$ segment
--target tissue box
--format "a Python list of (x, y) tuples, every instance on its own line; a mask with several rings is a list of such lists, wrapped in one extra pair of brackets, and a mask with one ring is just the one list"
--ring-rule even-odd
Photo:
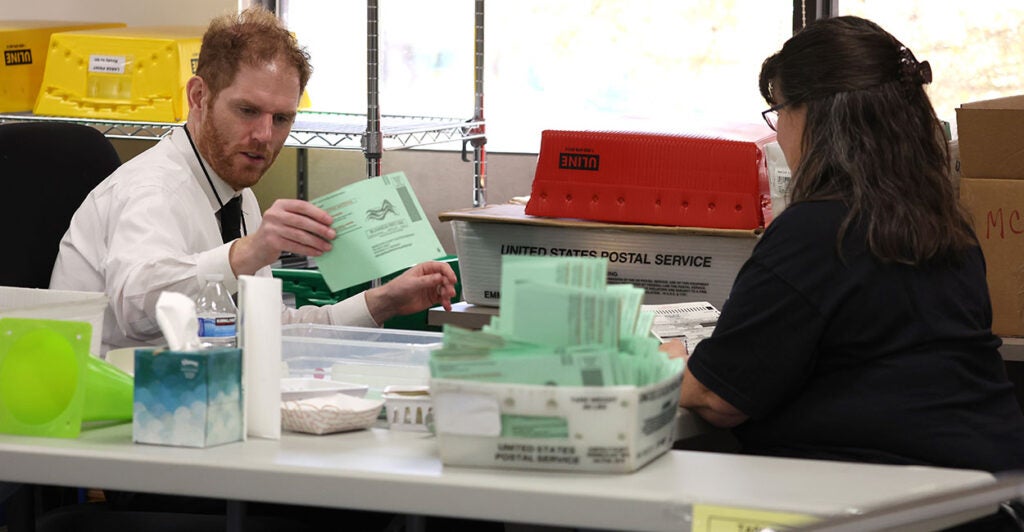
[(439, 454), (443, 464), (499, 468), (624, 473), (636, 470), (668, 451), (673, 445), (682, 372), (660, 382), (646, 386), (572, 387), (509, 384), (447, 379), (431, 379), (430, 386)]
[(133, 422), (133, 442), (140, 443), (193, 447), (207, 447), (244, 439), (244, 403), (241, 384), (242, 370), (242, 350), (235, 348), (218, 348), (210, 350), (182, 352), (154, 349), (138, 349), (135, 353), (135, 376)]

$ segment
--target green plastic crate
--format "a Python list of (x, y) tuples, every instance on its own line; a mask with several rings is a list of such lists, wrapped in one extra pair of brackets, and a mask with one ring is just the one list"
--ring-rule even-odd
[[(282, 280), (282, 291), (294, 294), (296, 307), (310, 304), (319, 306), (336, 303), (370, 288), (370, 282), (360, 284), (331, 293), (319, 270), (288, 269), (281, 268), (272, 270), (273, 276)], [(425, 310), (414, 314), (394, 317), (383, 324), (384, 328), (426, 331), (440, 331), (441, 327), (428, 325), (428, 311)], [(461, 277), (457, 256), (450, 255), (436, 260), (449, 263), (457, 277), (455, 288), (456, 294), (452, 302), (461, 301)], [(382, 278), (382, 282), (386, 282), (402, 274), (406, 270), (401, 270)]]
[(336, 303), (370, 288), (371, 283), (367, 282), (334, 292), (329, 289), (321, 274), (318, 270), (290, 269), (272, 269), (273, 276), (282, 280), (282, 292), (294, 294), (296, 307), (311, 305), (321, 306)]

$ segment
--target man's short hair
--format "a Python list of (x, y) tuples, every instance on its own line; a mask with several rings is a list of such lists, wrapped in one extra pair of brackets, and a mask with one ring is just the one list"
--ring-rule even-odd
[(312, 72), (309, 55), (305, 48), (300, 46), (294, 36), (274, 14), (259, 6), (249, 8), (235, 15), (223, 15), (212, 20), (203, 37), (196, 72), (205, 82), (214, 97), (231, 84), (242, 64), (257, 66), (280, 59), (296, 68), (299, 76), (299, 94), (303, 92)]

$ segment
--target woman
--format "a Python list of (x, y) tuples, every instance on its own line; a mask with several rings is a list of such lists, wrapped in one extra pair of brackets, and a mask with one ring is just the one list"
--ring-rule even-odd
[(931, 81), (930, 68), (892, 36), (872, 22), (853, 16), (817, 21), (787, 41), (781, 50), (764, 61), (760, 75), (760, 91), (771, 107), (765, 114), (793, 172), (791, 204), (769, 227), (738, 275), (713, 336), (701, 342), (689, 359), (682, 389), (682, 403), (717, 426), (732, 427), (744, 453), (892, 464), (916, 464), (1001, 471), (1024, 467), (1024, 420), (998, 351), (1001, 340), (993, 334), (984, 260), (966, 214), (959, 206), (949, 176), (946, 144), (923, 85)]

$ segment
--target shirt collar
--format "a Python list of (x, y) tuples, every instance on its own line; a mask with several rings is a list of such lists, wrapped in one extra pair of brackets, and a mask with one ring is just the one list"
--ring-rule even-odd
[[(240, 195), (215, 172), (206, 160), (202, 158), (202, 166), (197, 157), (197, 151), (193, 150), (184, 126), (173, 129), (171, 139), (184, 158), (193, 177), (206, 195), (214, 212), (220, 211), (221, 203), (225, 203), (236, 195)], [(208, 173), (216, 191), (216, 195), (212, 192), (203, 167)], [(218, 194), (220, 199), (218, 204)]]

